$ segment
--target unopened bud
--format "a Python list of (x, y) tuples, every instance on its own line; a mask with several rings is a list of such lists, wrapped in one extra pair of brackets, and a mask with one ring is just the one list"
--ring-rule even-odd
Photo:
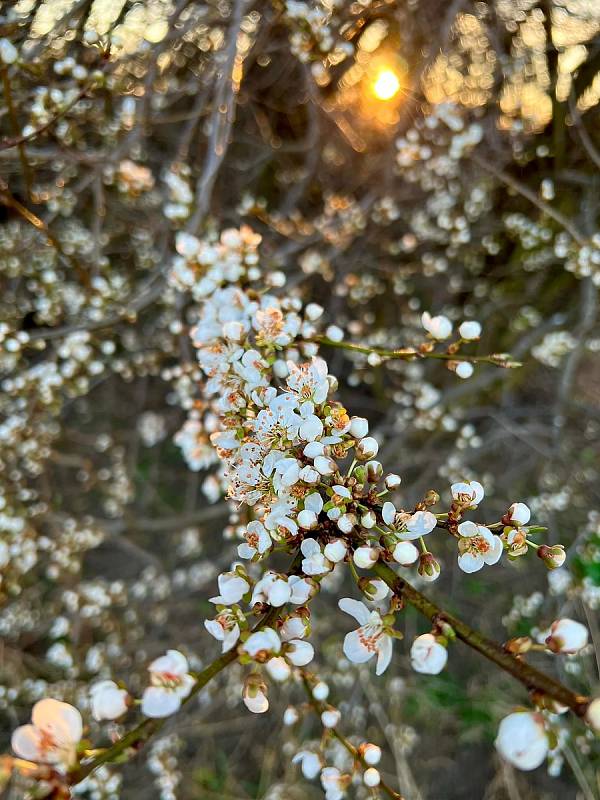
[(439, 577), (441, 569), (439, 563), (431, 553), (425, 553), (420, 556), (419, 561), (418, 572), (424, 580), (431, 582), (435, 581)]
[(361, 524), (364, 528), (369, 529), (373, 528), (376, 523), (376, 514), (372, 511), (366, 511), (361, 517)]
[(379, 481), (382, 476), (383, 472), (383, 468), (381, 463), (377, 461), (372, 460), (367, 462), (366, 467), (367, 480), (372, 483)]
[(587, 709), (585, 716), (585, 720), (596, 732), (600, 733), (600, 698), (592, 700)]
[(374, 744), (370, 743), (364, 743), (358, 747), (359, 752), (366, 764), (370, 766), (374, 766), (380, 762), (382, 754), (381, 748)]
[(558, 544), (553, 546), (543, 545), (537, 550), (537, 555), (541, 558), (548, 569), (552, 570), (560, 567), (564, 564), (566, 557), (566, 553), (563, 545)]
[(363, 778), (364, 782), (367, 787), (372, 788), (377, 787), (379, 784), (381, 779), (379, 771), (373, 767), (369, 767), (364, 773)]
[(531, 648), (533, 643), (531, 637), (527, 636), (522, 636), (511, 639), (505, 643), (504, 648), (509, 652), (516, 655), (527, 653)]
[(334, 708), (329, 708), (322, 712), (321, 717), (322, 724), (326, 728), (335, 728), (339, 724), (341, 717), (340, 711)]
[(385, 485), (388, 490), (393, 490), (400, 486), (401, 482), (401, 478), (398, 474), (391, 473), (386, 476), (385, 481)]
[(357, 442), (355, 450), (357, 459), (366, 461), (375, 457), (378, 452), (379, 446), (376, 440), (372, 437), (366, 437)]
[(426, 494), (424, 500), (425, 505), (429, 507), (435, 505), (439, 502), (440, 498), (439, 494), (434, 490), (429, 490)]
[(263, 713), (267, 711), (269, 707), (269, 703), (267, 695), (267, 686), (258, 674), (250, 674), (246, 680), (243, 689), (242, 695), (244, 703), (249, 710), (254, 713)]

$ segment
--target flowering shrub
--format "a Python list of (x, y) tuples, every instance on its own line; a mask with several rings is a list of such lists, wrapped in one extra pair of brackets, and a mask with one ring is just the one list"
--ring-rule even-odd
[[(579, 360), (593, 353), (599, 246), (595, 215), (586, 208), (582, 221), (555, 205), (552, 179), (535, 192), (486, 156), (486, 123), (508, 136), (511, 158), (529, 159), (534, 180), (549, 147), (535, 143), (557, 112), (544, 119), (508, 101), (526, 70), (518, 59), (503, 77), (499, 120), (482, 64), (440, 97), (445, 50), (466, 59), (471, 40), (491, 53), (489, 10), (449, 9), (444, 36), (414, 86), (426, 92), (412, 127), (396, 94), (409, 77), (377, 65), (401, 39), (421, 53), (437, 8), (403, 34), (411, 16), (404, 4), (276, 3), (267, 9), (240, 2), (131, 7), (115, 18), (86, 3), (50, 19), (15, 5), (2, 20), (0, 57), (6, 112), (0, 150), (12, 167), (0, 187), (5, 216), (0, 233), (0, 267), (8, 282), (0, 340), (3, 377), (0, 530), (1, 598), (7, 609), (1, 627), (19, 674), (7, 678), (1, 701), (14, 729), (0, 780), (33, 797), (119, 797), (122, 771), (145, 751), (161, 797), (193, 796), (192, 778), (174, 768), (183, 744), (166, 726), (193, 708), (218, 716), (219, 702), (283, 720), (293, 772), (267, 790), (272, 800), (294, 790), (300, 776), (321, 786), (326, 798), (418, 796), (410, 769), (388, 770), (383, 735), (374, 731), (365, 708), (351, 714), (356, 675), (373, 693), (403, 658), (415, 674), (415, 695), (460, 666), (462, 647), (513, 679), (492, 713), (497, 754), (510, 765), (529, 772), (545, 762), (556, 776), (565, 757), (585, 792), (600, 723), (600, 698), (579, 665), (590, 653), (596, 625), (570, 618), (597, 606), (598, 519), (590, 512), (575, 539), (562, 522), (574, 519), (598, 473), (584, 453), (571, 454), (577, 477), (558, 486), (563, 437)], [(505, 343), (551, 370), (568, 360), (552, 406), (549, 444), (521, 427), (518, 415), (491, 427), (479, 471), (463, 453), (482, 446), (473, 411), (494, 403), (493, 386), (537, 400), (536, 376), (504, 350)], [(549, 593), (566, 601), (552, 605), (541, 592), (509, 601), (502, 644), (487, 634), (497, 610), (481, 602), (467, 613), (454, 612), (463, 587), (509, 587), (512, 573), (536, 586), (549, 575)], [(266, 73), (273, 105), (289, 63), (297, 71), (305, 144), (297, 144), (291, 108), (277, 121), (258, 101)], [(545, 458), (539, 491), (512, 475), (508, 456), (494, 458), (502, 428)], [(553, 18), (496, 5), (507, 31), (519, 26), (533, 64), (552, 42)], [(563, 310), (552, 313), (561, 281), (578, 282), (584, 316), (569, 334)], [(402, 745), (381, 701), (373, 703), (398, 763), (404, 763), (416, 734), (407, 727)], [(261, 160), (236, 172), (236, 159), (246, 158), (250, 142), (266, 137), (274, 185), (262, 175)], [(334, 187), (353, 163), (365, 170), (369, 192)], [(595, 145), (581, 124), (583, 90), (570, 111), (588, 156), (595, 160)], [(520, 269), (515, 286), (494, 276), (499, 254)], [(534, 218), (510, 208), (512, 195), (494, 198), (506, 186), (533, 207)], [(549, 327), (527, 298), (547, 291)], [(102, 549), (111, 547), (111, 565), (118, 578), (102, 578)], [(365, 266), (362, 242), (383, 259)], [(593, 419), (582, 438), (596, 444), (598, 429)], [(559, 263), (566, 275), (553, 283), (545, 274)], [(401, 695), (405, 688), (390, 681), (382, 695)], [(325, 119), (336, 135), (317, 143)], [(589, 760), (583, 767), (573, 753), (573, 740)], [(495, 304), (506, 303), (501, 324), (493, 317)], [(431, 285), (447, 274), (448, 294)], [(164, 523), (172, 494), (178, 513)], [(361, 156), (378, 152), (383, 167)], [(497, 224), (486, 217), (497, 203)], [(143, 537), (158, 534), (151, 550)]]

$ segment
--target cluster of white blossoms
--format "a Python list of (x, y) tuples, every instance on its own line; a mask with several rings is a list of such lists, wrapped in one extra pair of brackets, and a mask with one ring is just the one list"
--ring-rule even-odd
[[(359, 624), (346, 635), (341, 649), (348, 660), (358, 665), (375, 658), (378, 676), (388, 668), (393, 655), (395, 617), (402, 605), (376, 570), (386, 563), (416, 570), (424, 581), (436, 581), (441, 565), (428, 546), (434, 532), (455, 543), (459, 568), (468, 574), (499, 562), (504, 552), (512, 560), (534, 549), (550, 569), (565, 561), (562, 547), (541, 545), (531, 539), (541, 530), (529, 528), (530, 510), (524, 503), (513, 503), (499, 522), (485, 525), (463, 518), (482, 503), (485, 488), (476, 480), (452, 483), (448, 510), (435, 512), (441, 497), (433, 490), (407, 510), (388, 499), (402, 482), (397, 473), (386, 474), (377, 457), (379, 447), (365, 418), (353, 416), (333, 396), (338, 383), (318, 353), (320, 306), (277, 291), (286, 283), (283, 274), (271, 272), (266, 291), (258, 263), (259, 236), (247, 227), (204, 240), (180, 232), (171, 275), (172, 286), (192, 294), (198, 303), (196, 322), (190, 332), (202, 378), (201, 393), (178, 440), (193, 470), (212, 461), (208, 454), (212, 448), (221, 464), (229, 498), (235, 504), (240, 540), (237, 561), (218, 576), (218, 594), (211, 599), (217, 614), (203, 624), (221, 646), (223, 656), (250, 668), (240, 692), (247, 709), (260, 714), (269, 708), (267, 681), (281, 682), (298, 677), (314, 657), (309, 606), (325, 576), (345, 564), (364, 600), (342, 597), (338, 606)], [(105, 680), (91, 687), (90, 706), (96, 720), (120, 719), (138, 705), (144, 716), (157, 719), (174, 714), (193, 694), (197, 681), (184, 654), (172, 649), (149, 664), (149, 684), (137, 702), (123, 686)], [(80, 712), (50, 699), (34, 709), (33, 725), (17, 730), (12, 746), (22, 758), (71, 766), (81, 734)], [(508, 716), (499, 730), (498, 749), (513, 763), (527, 769), (541, 756), (542, 711)], [(437, 674), (446, 667), (451, 630), (435, 621), (431, 630), (417, 637), (410, 648), (410, 662), (417, 673)], [(326, 766), (316, 753), (297, 756), (306, 775), (320, 777), (327, 799), (343, 798), (349, 780), (334, 767)], [(554, 622), (544, 645), (549, 652), (572, 653), (586, 645), (587, 631), (570, 619)], [(423, 314), (423, 324), (432, 340), (441, 341), (452, 333), (448, 319)], [(371, 788), (380, 783), (373, 749), (363, 751), (364, 783)], [(281, 573), (265, 561), (275, 551), (293, 555), (292, 565)], [(325, 729), (337, 728), (341, 713), (332, 706), (322, 706), (319, 713)], [(482, 329), (477, 322), (464, 322), (458, 331), (462, 342), (477, 339)], [(315, 686), (315, 702), (324, 700)]]

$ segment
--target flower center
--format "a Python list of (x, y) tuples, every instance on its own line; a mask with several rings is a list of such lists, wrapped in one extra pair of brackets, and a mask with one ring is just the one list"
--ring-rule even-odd
[(361, 645), (370, 652), (373, 653), (377, 651), (378, 647), (378, 641), (381, 635), (382, 631), (378, 626), (368, 625), (358, 629), (358, 635)]

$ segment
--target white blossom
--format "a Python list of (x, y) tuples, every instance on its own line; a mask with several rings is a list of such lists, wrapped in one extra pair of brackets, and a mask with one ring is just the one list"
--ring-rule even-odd
[(458, 544), (459, 549), (458, 562), (460, 568), (465, 572), (470, 573), (478, 571), (485, 565), (492, 565), (498, 562), (503, 552), (503, 544), (501, 539), (493, 534), (488, 528), (470, 521), (466, 521), (458, 525), (458, 531), (460, 538)]
[(360, 626), (357, 630), (352, 631), (345, 636), (343, 647), (343, 651), (346, 657), (354, 663), (363, 663), (377, 655), (376, 674), (381, 675), (387, 668), (392, 658), (392, 637), (386, 634), (381, 616), (377, 611), (370, 611), (364, 603), (350, 598), (342, 598), (338, 603), (339, 608), (356, 619)]
[(541, 765), (548, 753), (549, 743), (541, 714), (530, 712), (515, 712), (504, 718), (500, 724), (495, 744), (502, 757), (521, 770), (532, 770)]
[(408, 566), (414, 564), (419, 557), (419, 550), (409, 541), (404, 541), (395, 545), (393, 552), (393, 559), (399, 564), (403, 566)]
[(452, 325), (449, 319), (442, 315), (432, 317), (428, 312), (424, 312), (421, 317), (421, 322), (424, 329), (429, 333), (431, 337), (437, 340), (443, 340), (448, 338), (452, 332)]
[(553, 622), (548, 636), (545, 640), (547, 646), (554, 652), (558, 653), (573, 654), (584, 648), (587, 644), (588, 640), (588, 631), (586, 627), (577, 621), (567, 618), (563, 618)]
[(187, 660), (183, 654), (175, 650), (168, 650), (166, 654), (153, 661), (148, 668), (150, 674), (151, 686), (144, 690), (141, 707), (142, 713), (149, 717), (158, 718), (169, 716), (174, 713), (180, 708), (182, 700), (189, 695), (194, 684), (194, 679), (190, 674)]
[(439, 674), (444, 668), (447, 662), (448, 654), (446, 647), (439, 643), (432, 634), (428, 633), (416, 638), (412, 644), (410, 653), (411, 665), (416, 672), (427, 674)]
[(226, 610), (217, 615), (214, 620), (205, 620), (204, 625), (207, 631), (218, 641), (222, 642), (222, 653), (228, 652), (236, 645), (240, 635), (240, 629), (237, 619), (234, 614)]
[(81, 715), (78, 710), (69, 704), (49, 698), (38, 701), (33, 707), (31, 724), (20, 726), (12, 733), (11, 746), (15, 753), (21, 758), (39, 763), (55, 765), (63, 770), (71, 766), (76, 762), (76, 750), (82, 736), (83, 727)]
[(116, 683), (111, 680), (103, 680), (93, 684), (90, 688), (90, 695), (92, 714), (97, 721), (116, 719), (121, 716), (127, 711), (128, 705), (128, 695), (127, 691), (118, 687)]
[(306, 750), (301, 750), (293, 756), (292, 763), (296, 764), (299, 763), (301, 767), (302, 774), (306, 779), (311, 780), (317, 777), (321, 771), (322, 765), (320, 756), (316, 753)]
[(518, 502), (519, 503), (514, 503), (510, 506), (508, 514), (510, 521), (519, 525), (526, 525), (529, 521), (531, 516), (531, 512), (528, 506), (524, 503)]
[(475, 508), (482, 500), (484, 496), (484, 490), (482, 485), (476, 481), (466, 481), (452, 484), (451, 489), (453, 499), (457, 501), (462, 505), (465, 505), (469, 508)]
[(459, 327), (459, 334), (462, 339), (469, 341), (478, 339), (481, 335), (482, 327), (480, 323), (471, 319), (470, 321), (464, 321)]
[(220, 594), (216, 597), (210, 598), (210, 602), (221, 605), (232, 605), (239, 602), (245, 594), (249, 591), (250, 587), (248, 582), (236, 572), (231, 572), (223, 573), (218, 576), (218, 585)]

